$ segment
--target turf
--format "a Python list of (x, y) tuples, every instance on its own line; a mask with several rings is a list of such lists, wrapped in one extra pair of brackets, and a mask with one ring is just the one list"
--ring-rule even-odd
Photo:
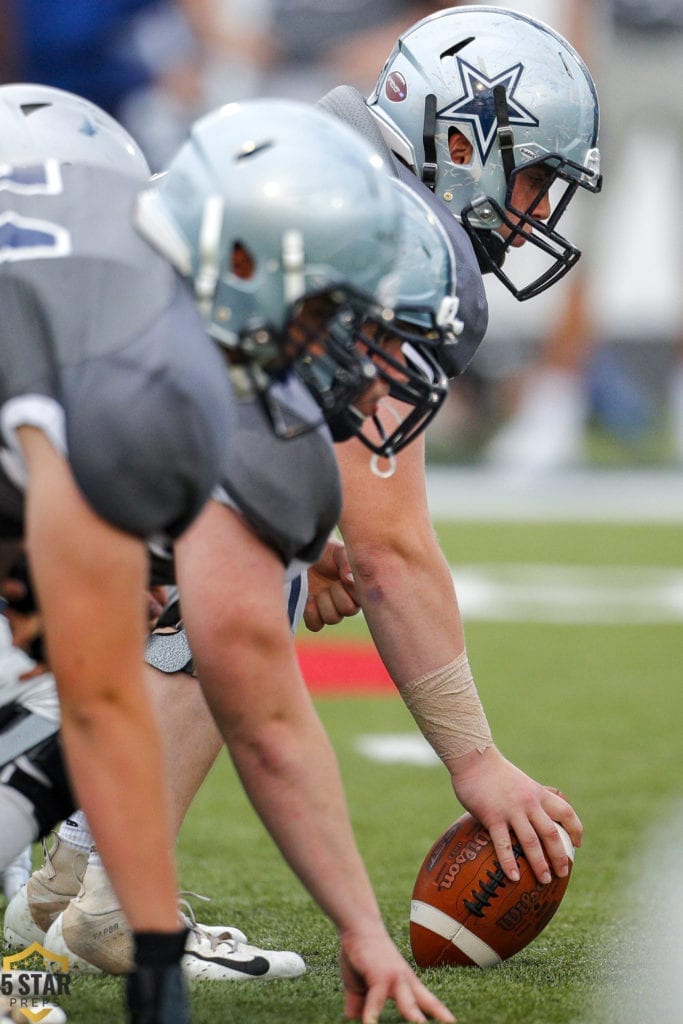
[[(498, 744), (505, 754), (535, 777), (567, 791), (584, 821), (586, 835), (563, 906), (541, 937), (515, 958), (493, 970), (457, 969), (421, 972), (425, 981), (451, 1006), (462, 1024), (613, 1024), (626, 1022), (615, 1010), (625, 977), (642, 969), (643, 961), (629, 930), (647, 899), (633, 879), (634, 858), (648, 834), (655, 834), (680, 792), (682, 696), (679, 678), (680, 626), (549, 626), (476, 622), (467, 625), (468, 647), (476, 676)], [(212, 903), (196, 905), (200, 920), (238, 923), (260, 945), (300, 950), (309, 964), (307, 976), (295, 982), (204, 984), (193, 989), (194, 1021), (248, 1024), (334, 1024), (342, 1019), (334, 931), (288, 871), (243, 796), (227, 757), (222, 756), (191, 810), (178, 843), (183, 887), (212, 896)], [(321, 697), (317, 703), (338, 755), (358, 840), (392, 934), (408, 957), (408, 903), (416, 871), (430, 843), (460, 812), (442, 768), (371, 764), (356, 751), (354, 741), (359, 732), (415, 732), (410, 718), (397, 697)], [(438, 526), (443, 545), (452, 563), (506, 561), (631, 565), (681, 565), (679, 533), (674, 527), (443, 525)], [(74, 979), (70, 998), (61, 1001), (72, 1024), (119, 1024), (122, 1020), (119, 980)], [(365, 629), (358, 619), (334, 635), (358, 639)], [(396, 1010), (386, 1009), (382, 1021), (398, 1021)]]

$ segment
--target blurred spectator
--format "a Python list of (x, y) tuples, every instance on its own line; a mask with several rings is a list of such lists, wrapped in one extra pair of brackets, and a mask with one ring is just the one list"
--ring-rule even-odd
[(402, 30), (434, 11), (456, 4), (428, 2), (430, 0), (266, 0), (269, 10), (269, 25), (273, 46), (273, 58), (260, 83), (260, 93), (267, 95), (276, 95), (308, 101), (315, 101), (328, 91), (342, 82), (353, 85), (362, 92), (370, 92), (384, 63)]
[[(683, 64), (683, 0), (568, 0), (557, 13), (565, 19), (557, 28), (567, 34), (586, 58), (598, 82), (602, 117), (600, 145), (606, 182), (597, 217), (578, 224), (579, 244), (584, 257), (556, 294), (562, 301), (550, 314), (538, 359), (523, 382), (516, 411), (487, 448), (488, 462), (531, 471), (559, 468), (581, 460), (587, 419), (593, 413), (608, 431), (629, 443), (652, 427), (654, 416), (646, 390), (647, 374), (656, 347), (647, 342), (664, 339), (678, 341), (680, 359), (670, 378), (670, 409), (676, 455), (683, 460), (683, 312), (679, 298), (683, 263), (680, 234), (681, 150), (683, 143), (683, 95), (677, 87)], [(633, 349), (641, 361), (640, 372), (629, 371), (623, 346), (597, 346), (608, 339), (637, 341)], [(536, 4), (535, 14), (549, 22), (546, 12)], [(529, 7), (521, 1), (507, 6)], [(572, 14), (574, 32), (566, 20)]]
[(264, 94), (313, 101), (342, 80), (369, 91), (402, 28), (448, 4), (411, 0), (253, 0), (247, 5), (229, 0), (4, 0), (0, 37), (0, 81), (31, 81), (67, 89), (89, 98), (121, 121), (140, 144), (154, 170), (163, 165), (197, 115), (222, 103)]
[(202, 0), (67, 0), (5, 0), (3, 7), (4, 46), (0, 46), (0, 78), (5, 81), (28, 81), (59, 87), (87, 97), (121, 121), (137, 139), (153, 166), (159, 166), (176, 147), (201, 103), (199, 42), (189, 17), (204, 6)]

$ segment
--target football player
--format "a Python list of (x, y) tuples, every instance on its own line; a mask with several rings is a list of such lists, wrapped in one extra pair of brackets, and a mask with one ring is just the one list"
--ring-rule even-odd
[[(317, 557), (338, 514), (340, 492), (333, 452), (318, 407), (300, 382), (287, 374), (287, 361), (299, 356), (316, 378), (326, 414), (332, 415), (352, 404), (358, 419), (375, 414), (381, 395), (396, 392), (411, 414), (423, 398), (433, 405), (444, 397), (443, 377), (428, 353), (417, 358), (418, 377), (428, 382), (426, 391), (413, 392), (412, 359), (395, 358), (354, 337), (357, 324), (373, 323), (378, 331), (392, 318), (388, 277), (399, 243), (400, 203), (381, 162), (367, 145), (326, 115), (294, 105), (265, 102), (225, 108), (199, 121), (167, 172), (139, 194), (136, 210), (138, 232), (189, 280), (210, 335), (229, 352), (231, 377), (237, 397), (231, 443), (219, 475), (220, 485), (191, 526), (173, 543), (174, 568), (183, 601), (183, 612), (202, 689), (252, 802), (289, 862), (340, 930), (346, 1005), (370, 1017), (391, 997), (406, 1018), (423, 1011), (446, 1022), (453, 1016), (417, 979), (388, 937), (352, 837), (334, 757), (300, 678), (281, 593), (286, 573)], [(376, 442), (377, 455), (390, 455), (399, 438)], [(143, 998), (132, 974), (128, 992), (133, 1006)], [(167, 990), (163, 1020), (186, 1019), (169, 1007)], [(313, 776), (304, 769), (312, 760), (318, 767)], [(303, 171), (316, 171), (313, 187)], [(345, 361), (339, 373), (334, 354)], [(167, 551), (158, 545), (161, 565)]]
[[(145, 638), (141, 599), (146, 579), (145, 536), (157, 533), (175, 539), (198, 513), (217, 480), (230, 437), (232, 398), (223, 356), (207, 338), (191, 298), (170, 267), (132, 230), (131, 213), (136, 195), (149, 176), (146, 162), (131, 138), (96, 107), (54, 90), (4, 88), (1, 95), (0, 282), (3, 310), (2, 326), (0, 518), (6, 557), (14, 557), (17, 541), (24, 532), (44, 616), (47, 641), (60, 690), (62, 733), (81, 802), (87, 807), (138, 937), (137, 982), (149, 979), (155, 998), (172, 998), (177, 1008), (169, 1020), (186, 1020), (178, 966), (185, 938), (177, 918), (175, 870), (168, 848), (160, 741), (144, 691), (141, 657)], [(141, 848), (129, 857), (116, 838), (124, 829), (140, 830)], [(159, 421), (159, 409), (178, 404), (178, 416)]]
[[(404, 182), (423, 198), (449, 234), (458, 256), (458, 291), (462, 320), (478, 329), (447, 367), (451, 377), (462, 372), (486, 327), (481, 272), (495, 274), (521, 302), (558, 281), (579, 259), (579, 250), (560, 234), (560, 219), (576, 193), (599, 191), (598, 101), (593, 80), (581, 57), (563, 38), (543, 24), (514, 11), (474, 4), (446, 9), (416, 23), (399, 38), (368, 100), (346, 85), (335, 89), (319, 102), (374, 143)], [(512, 880), (518, 875), (509, 832), (514, 830), (538, 879), (567, 874), (569, 863), (554, 822), (560, 822), (579, 846), (583, 827), (569, 803), (510, 763), (495, 746), (470, 672), (460, 613), (449, 570), (431, 525), (425, 487), (423, 438), (399, 455), (400, 471), (386, 481), (366, 477), (364, 448), (354, 439), (337, 451), (344, 489), (344, 506), (340, 525), (353, 572), (357, 594), (377, 648), (416, 721), (448, 769), (457, 799), (489, 828), (502, 867)], [(305, 618), (315, 628), (337, 619), (349, 602), (347, 588), (323, 578), (313, 582)], [(534, 245), (546, 261), (536, 280), (515, 283), (512, 266), (516, 250), (523, 245)]]

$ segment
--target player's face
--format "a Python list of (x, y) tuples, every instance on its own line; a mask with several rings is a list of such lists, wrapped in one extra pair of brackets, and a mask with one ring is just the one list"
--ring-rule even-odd
[[(366, 360), (372, 361), (381, 373), (369, 380), (366, 388), (355, 397), (352, 404), (357, 413), (365, 418), (375, 415), (381, 401), (390, 392), (390, 382), (386, 377), (399, 377), (398, 371), (382, 358), (384, 351), (399, 364), (403, 362), (400, 339), (385, 330), (381, 331), (381, 342), (378, 338), (379, 333), (376, 321), (366, 321), (361, 328), (360, 334), (378, 341), (377, 351), (370, 352), (360, 339), (354, 344), (359, 355)], [(326, 296), (316, 296), (306, 299), (296, 319), (290, 327), (289, 333), (295, 344), (300, 349), (305, 346), (307, 352), (314, 357), (324, 354), (331, 315), (337, 311)]]
[(356, 347), (360, 354), (370, 359), (381, 373), (354, 402), (354, 408), (366, 418), (377, 414), (380, 401), (390, 393), (390, 382), (386, 377), (393, 377), (398, 379), (400, 375), (396, 368), (382, 358), (382, 353), (386, 353), (394, 362), (404, 363), (401, 347), (401, 339), (385, 330), (381, 334), (381, 342), (377, 337), (379, 333), (376, 322), (372, 321), (363, 325), (361, 334), (378, 341), (377, 351), (369, 352), (362, 341), (356, 341)]
[(305, 348), (313, 354), (319, 353), (321, 347), (324, 343), (325, 331), (329, 318), (333, 311), (331, 305), (326, 297), (315, 296), (307, 298), (303, 301), (287, 327), (287, 352), (293, 357), (297, 355)]
[[(551, 213), (551, 205), (547, 189), (552, 172), (546, 169), (541, 165), (536, 165), (519, 171), (515, 176), (515, 181), (512, 193), (511, 203), (516, 209), (524, 211), (535, 219), (542, 221), (547, 220)], [(520, 247), (525, 244), (526, 239), (521, 235), (516, 235), (510, 247)], [(503, 225), (497, 229), (501, 237), (508, 238), (512, 232), (508, 226)], [(510, 214), (510, 220), (514, 223), (519, 223), (519, 219)], [(532, 229), (528, 228), (524, 231), (529, 235)]]

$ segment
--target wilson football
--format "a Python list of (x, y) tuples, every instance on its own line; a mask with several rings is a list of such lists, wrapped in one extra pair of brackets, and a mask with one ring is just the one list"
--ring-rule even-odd
[(415, 961), (421, 967), (455, 965), (489, 967), (513, 956), (536, 938), (555, 914), (567, 888), (574, 858), (574, 848), (566, 831), (557, 824), (570, 861), (570, 874), (562, 879), (554, 877), (548, 885), (541, 885), (534, 876), (521, 848), (513, 835), (513, 846), (521, 878), (516, 884), (506, 878), (497, 859), (489, 833), (471, 814), (463, 814), (433, 845), (420, 868), (413, 891), (410, 920), (410, 941)]

